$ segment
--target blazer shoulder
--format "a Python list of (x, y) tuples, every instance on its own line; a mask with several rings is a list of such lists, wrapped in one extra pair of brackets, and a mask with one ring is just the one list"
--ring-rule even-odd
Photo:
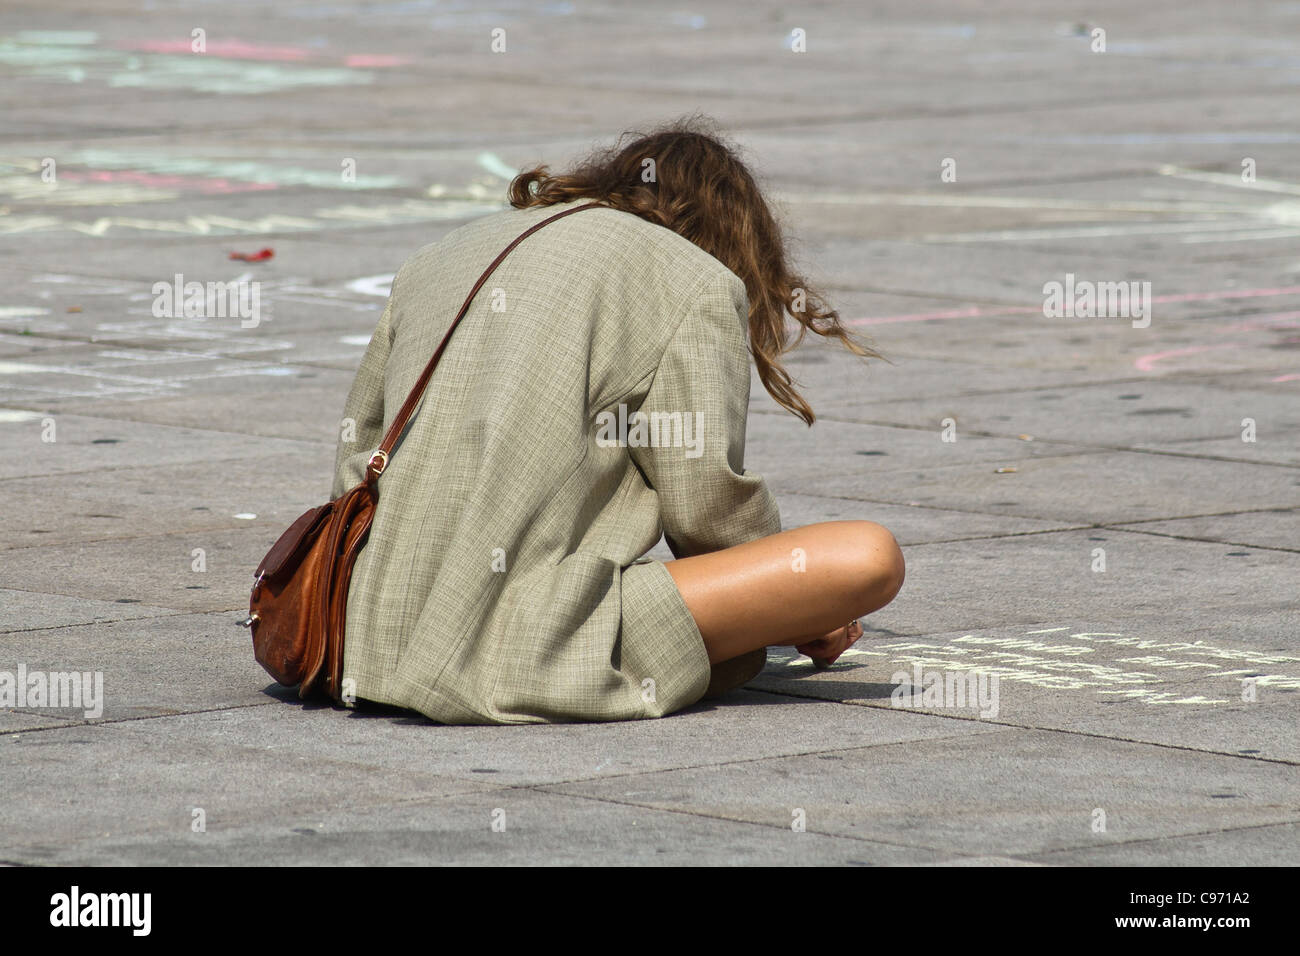
[[(726, 275), (739, 282), (739, 277), (720, 260), (693, 242), (668, 228), (644, 219), (639, 216), (615, 209), (593, 211), (588, 215), (610, 225), (615, 225), (634, 233), (642, 246), (655, 250), (659, 255), (670, 260), (689, 274), (710, 275)], [(592, 227), (598, 226), (597, 222), (591, 222)]]
[[(672, 230), (622, 210), (608, 207), (589, 210), (564, 218), (538, 232), (523, 245), (548, 236), (562, 238), (571, 253), (571, 277), (588, 274), (593, 280), (617, 272), (639, 274), (648, 284), (661, 290), (660, 304), (677, 307), (706, 288), (725, 287), (743, 313), (746, 293), (743, 281), (719, 259)], [(590, 201), (583, 199), (546, 207), (508, 208), (461, 225), (439, 239), (418, 248), (397, 270), (394, 288), (413, 287), (434, 276), (443, 275), (451, 264), (472, 271), (480, 269), (493, 255), (530, 226), (562, 210)]]

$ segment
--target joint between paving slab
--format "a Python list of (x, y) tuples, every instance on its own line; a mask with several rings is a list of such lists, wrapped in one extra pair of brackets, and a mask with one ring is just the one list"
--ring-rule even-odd
[[(1190, 535), (1180, 535), (1171, 533), (1125, 527), (1129, 522), (1119, 522), (1033, 530), (909, 542), (904, 546), (909, 548), (941, 544), (985, 540), (998, 540), (1037, 535), (1042, 535), (1089, 530), (1106, 530), (1121, 533), (1132, 533), (1163, 537), (1192, 542), (1248, 548), (1252, 550), (1271, 551), (1286, 553), (1300, 553), (1300, 548), (1292, 548), (1276, 545), (1251, 544)], [(1223, 515), (1180, 515), (1139, 520), (1161, 522), (1194, 518), (1224, 516)], [(1235, 512), (1226, 514), (1266, 513), (1278, 509), (1258, 509), (1258, 512)], [(1026, 516), (1017, 515), (1013, 517), (1021, 518)]]
[[(171, 617), (177, 614), (200, 614), (243, 613), (242, 608), (197, 610), (180, 609), (162, 605), (156, 605), (137, 600), (131, 602), (129, 606), (175, 612), (171, 614), (150, 615), (151, 618)], [(104, 601), (104, 599), (90, 597), (84, 594), (74, 594), (46, 589), (39, 590), (8, 585), (4, 585), (0, 589), (40, 595), (52, 595), (86, 601)], [(27, 548), (8, 549), (0, 554), (11, 554), (22, 550), (37, 549), (43, 546), (31, 546)], [(87, 543), (74, 541), (59, 545), (52, 544), (44, 547), (49, 548), (65, 547), (75, 544)], [(65, 626), (78, 626), (112, 622), (87, 621)], [(12, 632), (0, 632), (0, 635), (7, 633), (23, 633), (22, 630)], [(108, 540), (131, 540), (124, 538)], [(66, 625), (52, 625), (61, 627)], [(29, 629), (38, 630), (43, 628)]]
[[(534, 790), (600, 781), (643, 776), (653, 774), (732, 767), (768, 761), (866, 751), (884, 747), (910, 744), (915, 741), (889, 741), (872, 744), (785, 753), (776, 753), (725, 761), (677, 766), (651, 770), (630, 770), (624, 773), (607, 773), (544, 783), (503, 785), (500, 790)], [(979, 734), (963, 733), (926, 738), (926, 742), (968, 738)], [(981, 733), (1001, 733), (1003, 730), (988, 730)], [(821, 703), (838, 703), (830, 700), (820, 700)]]
[(1292, 819), (1259, 824), (1253, 824), (1236, 827), (1227, 827), (1181, 834), (1173, 834), (1120, 841), (1103, 844), (1080, 844), (1070, 847), (1062, 847), (1046, 850), (1036, 851), (1029, 856), (1019, 858), (1026, 862), (1037, 862), (1033, 858), (1057, 853), (1072, 852), (1080, 850), (1104, 850), (1121, 847), (1133, 846), (1170, 840), (1180, 840), (1203, 836), (1209, 836), (1294, 825), (1300, 822), (1300, 817)]
[[(1121, 533), (1130, 533), (1154, 536), (1192, 542), (1216, 544), (1227, 546), (1248, 548), (1252, 550), (1281, 552), (1282, 553), (1300, 554), (1300, 548), (1289, 548), (1277, 545), (1246, 544), (1248, 543), (1176, 534), (1151, 530), (1128, 528), (1121, 525), (1117, 526), (1107, 525), (1102, 527)], [(1152, 519), (1155, 520), (1181, 520), (1173, 517), (1173, 519)]]
[[(675, 814), (697, 818), (714, 820), (785, 832), (789, 826), (687, 809), (651, 805), (589, 794), (570, 793), (566, 791), (550, 791), (545, 788), (553, 785), (540, 785), (534, 790), (556, 796), (573, 797), (617, 806), (632, 807), (642, 810)], [(860, 844), (877, 845), (906, 850), (923, 850), (952, 855), (953, 858), (975, 858), (986, 856), (985, 852), (977, 853), (957, 850), (947, 847), (939, 848), (916, 844), (894, 842), (874, 837), (863, 837), (848, 833), (830, 833), (809, 829), (802, 832), (830, 839), (849, 840)]]
[[(776, 696), (784, 696), (899, 713), (910, 716), (922, 716), (992, 725), (1006, 728), (1048, 733), (1054, 733), (1161, 748), (1195, 754), (1207, 755), (1300, 767), (1300, 760), (1235, 753), (1146, 740), (1139, 740), (1125, 737), (1058, 727), (1045, 727), (986, 718), (937, 713), (910, 708), (895, 708), (863, 701), (844, 700), (750, 686), (746, 689)], [(888, 746), (892, 744), (882, 744), (876, 746)]]
[[(157, 422), (143, 422), (90, 412), (72, 411), (53, 409), (35, 410), (29, 407), (21, 407), (15, 403), (0, 402), (0, 408), (8, 408), (44, 415), (62, 415), (118, 424), (124, 421), (134, 424), (146, 424), (152, 427), (167, 429), (176, 429), (206, 434), (222, 434), (245, 439), (250, 439), (250, 433)], [(82, 471), (45, 473), (11, 476), (0, 481), (55, 475), (95, 473), (110, 473), (123, 470), (139, 470), (139, 465), (114, 468), (99, 468)], [(335, 443), (313, 439), (291, 438), (276, 436), (260, 440), (288, 442), (301, 445), (335, 447)], [(226, 458), (205, 460), (202, 464), (214, 464), (226, 461), (235, 461), (257, 456), (248, 455)], [(258, 439), (262, 436), (251, 436)]]
[[(193, 710), (180, 710), (169, 713), (149, 714), (91, 720), (77, 720), (73, 718), (53, 717), (67, 722), (61, 726), (18, 728), (0, 732), (0, 736), (9, 736), (13, 735), (105, 726), (122, 723), (173, 718), (212, 713), (219, 713), (268, 706), (282, 702), (274, 699), (247, 704), (239, 704)], [(13, 711), (17, 713), (30, 713), (28, 712)]]
[[(1197, 454), (1160, 449), (1101, 444), (1071, 439), (1035, 437), (1033, 442), (1048, 445), (1063, 445), (1081, 450), (1053, 455), (1038, 456), (1030, 460), (1039, 461), (1074, 457), (1101, 452), (1112, 452), (1163, 456), (1206, 461), (1217, 461), (1236, 464), (1300, 469), (1300, 464), (1246, 459), (1206, 454)], [(850, 419), (824, 414), (818, 419), (843, 424), (860, 425), (926, 432), (933, 432), (933, 426), (928, 424), (912, 424), (870, 419)], [(964, 434), (977, 437), (1008, 440), (1019, 440), (1017, 435), (966, 428)], [(1225, 437), (1222, 435), (1208, 435), (1181, 439), (1183, 441), (1207, 441)], [(751, 410), (753, 414), (779, 415), (782, 412), (766, 409)]]
[[(257, 526), (250, 523), (192, 527), (183, 530), (136, 534), (123, 534), (98, 537), (74, 538), (62, 541), (54, 541), (8, 547), (0, 547), (0, 556), (17, 553), (26, 550), (49, 550), (76, 545), (77, 546), (109, 542), (125, 542), (192, 534), (196, 535), (215, 534), (248, 530)], [(60, 593), (19, 587), (5, 586), (5, 589), (27, 591), (34, 593)], [(85, 598), (85, 595), (67, 595), (73, 597)]]
[[(63, 624), (46, 625), (35, 627), (11, 629), (0, 629), (0, 638), (10, 635), (31, 633), (39, 631), (123, 623), (144, 620), (154, 620), (177, 616), (191, 615), (195, 612), (166, 608), (174, 613), (153, 615), (143, 619), (136, 617), (117, 619), (98, 619), (91, 621), (76, 621)], [(56, 593), (48, 591), (30, 591), (20, 588), (5, 588), (2, 590), (13, 590), (44, 595)], [(61, 595), (69, 597), (91, 600), (79, 595)], [(226, 613), (228, 612), (196, 612), (198, 613)], [(229, 613), (239, 613), (237, 609)]]
[[(831, 494), (823, 492), (787, 491), (775, 480), (772, 487), (778, 492), (833, 500), (870, 503), (999, 518), (1010, 518), (1043, 521), (1059, 521), (1063, 519), (1039, 515), (1011, 514), (942, 504), (904, 503), (894, 500), (865, 496)], [(1111, 529), (1122, 530), (1123, 525), (1158, 522), (1207, 517), (1217, 517), (1278, 512), (1287, 513), (1300, 510), (1294, 507), (1263, 507), (1222, 512), (1166, 515), (1147, 518), (1122, 519), (1113, 521), (1081, 524), (1068, 524), (1064, 527), (1005, 533), (1007, 537), (1032, 534), (1046, 534), (1080, 530)], [(989, 537), (1000, 537), (1004, 535), (992, 535)]]

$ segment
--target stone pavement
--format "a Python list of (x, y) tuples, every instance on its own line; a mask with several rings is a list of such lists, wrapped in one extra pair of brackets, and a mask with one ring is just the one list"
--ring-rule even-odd
[[(103, 3), (19, 0), (0, 11), (0, 502), (0, 673), (100, 672), (103, 707), (0, 706), (0, 860), (12, 863), (349, 863), (1300, 864), (1300, 639), (1300, 110), (1299, 3), (1088, 3), (830, 2), (805, 11), (774, 2), (693, 4), (349, 2)], [(716, 117), (741, 143), (779, 204), (803, 268), (893, 363), (865, 365), (843, 351), (809, 343), (789, 359), (821, 421), (810, 431), (754, 387), (747, 464), (772, 482), (787, 526), (844, 517), (879, 520), (904, 544), (909, 578), (896, 603), (867, 619), (867, 636), (830, 671), (777, 650), (750, 688), (660, 721), (588, 726), (439, 727), (410, 714), (298, 705), (254, 664), (240, 619), (252, 569), (287, 522), (327, 495), (338, 413), (394, 271), (413, 250), (500, 206), (511, 171), (541, 160), (558, 166), (622, 132), (698, 110)], [(185, 281), (257, 280), (260, 320), (156, 316), (154, 286)], [(1136, 311), (1046, 317), (1044, 284), (1137, 282)], [(270, 261), (230, 261), (271, 246)]]

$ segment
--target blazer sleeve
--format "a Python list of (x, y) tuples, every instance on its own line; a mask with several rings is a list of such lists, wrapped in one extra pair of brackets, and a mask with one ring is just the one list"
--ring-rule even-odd
[(347, 398), (339, 425), (339, 442), (336, 452), (333, 482), (329, 500), (334, 500), (361, 481), (370, 456), (382, 440), (385, 416), (384, 393), (385, 372), (392, 343), (392, 318), (393, 298), (391, 294), (365, 352)]
[(744, 285), (733, 273), (725, 272), (706, 284), (668, 343), (640, 410), (651, 422), (650, 435), (671, 433), (681, 415), (683, 447), (628, 441), (630, 454), (657, 495), (665, 539), (677, 558), (723, 549), (781, 531), (778, 506), (762, 477), (743, 468), (750, 386), (750, 359), (746, 343), (748, 305)]

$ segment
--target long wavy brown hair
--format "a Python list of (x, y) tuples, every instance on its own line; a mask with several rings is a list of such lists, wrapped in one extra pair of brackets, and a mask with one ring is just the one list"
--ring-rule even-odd
[[(779, 358), (800, 344), (808, 331), (840, 342), (853, 353), (866, 358), (881, 358), (878, 352), (857, 340), (842, 324), (838, 313), (791, 268), (781, 231), (753, 175), (733, 148), (716, 135), (712, 123), (697, 117), (677, 121), (647, 133), (626, 132), (614, 146), (597, 151), (568, 172), (552, 175), (545, 164), (520, 173), (509, 185), (509, 201), (516, 208), (551, 205), (578, 199), (596, 200), (675, 231), (722, 262), (744, 281), (748, 298), (749, 347), (762, 383), (776, 402), (811, 425), (816, 417)], [(786, 323), (787, 314), (797, 323), (797, 335)]]

